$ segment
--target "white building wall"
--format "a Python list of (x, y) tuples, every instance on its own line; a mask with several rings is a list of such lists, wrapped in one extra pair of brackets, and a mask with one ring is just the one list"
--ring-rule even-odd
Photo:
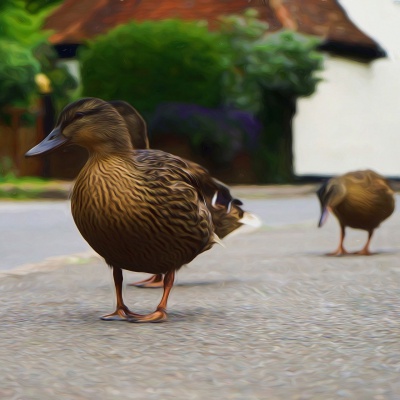
[(376, 40), (389, 53), (389, 57), (366, 64), (353, 61), (343, 58), (327, 56), (323, 76), (324, 81), (319, 84), (317, 92), (313, 96), (299, 100), (297, 112), (294, 122), (294, 166), (296, 175), (334, 175), (357, 169), (371, 168), (387, 176), (400, 177), (400, 39), (400, 4), (392, 0), (342, 0), (341, 3), (354, 23), (361, 29)]

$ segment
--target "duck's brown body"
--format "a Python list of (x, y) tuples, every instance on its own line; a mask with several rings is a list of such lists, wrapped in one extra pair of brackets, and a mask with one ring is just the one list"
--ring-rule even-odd
[[(322, 214), (326, 213), (329, 208), (337, 218), (341, 227), (341, 239), (338, 250), (333, 254), (338, 255), (346, 253), (343, 247), (343, 242), (345, 234), (345, 228), (349, 227), (368, 231), (369, 237), (366, 246), (358, 253), (363, 254), (370, 254), (368, 249), (370, 240), (374, 230), (386, 219), (393, 213), (395, 204), (394, 197), (394, 193), (386, 179), (382, 176), (371, 170), (351, 172), (331, 179), (325, 184), (321, 188), (318, 193), (321, 202)], [(323, 215), (319, 224), (322, 225)]]
[(161, 151), (151, 150), (141, 150), (124, 155), (108, 157), (95, 155), (91, 156), (76, 180), (71, 199), (72, 214), (79, 231), (95, 251), (103, 257), (109, 265), (132, 271), (157, 274), (179, 269), (183, 265), (190, 262), (201, 252), (210, 248), (213, 242), (214, 233), (210, 214), (193, 182), (191, 176), (185, 169), (185, 163), (178, 158)]
[(333, 180), (332, 184), (342, 185), (346, 188), (346, 192), (341, 202), (332, 207), (332, 211), (338, 219), (341, 224), (358, 229), (369, 230), (377, 228), (380, 224), (392, 214), (394, 210), (394, 201), (393, 192), (385, 179), (372, 171), (367, 171), (363, 174), (362, 172), (343, 175), (341, 179)]
[[(228, 187), (221, 182), (212, 177), (208, 171), (198, 164), (188, 160), (182, 160), (186, 163), (186, 168), (198, 183), (205, 200), (207, 207), (211, 214), (215, 232), (218, 237), (222, 239), (240, 227), (244, 224), (259, 225), (257, 217), (245, 211), (241, 208), (242, 202), (232, 196)], [(123, 101), (111, 101), (110, 103), (118, 112), (123, 118), (128, 130), (133, 148), (136, 149), (149, 149), (149, 144), (146, 123), (135, 108)], [(130, 284), (132, 286), (156, 288), (163, 287), (163, 278), (162, 274), (158, 274), (148, 279)]]
[[(184, 160), (187, 169), (190, 173), (197, 181), (205, 198), (207, 206), (211, 214), (214, 226), (215, 232), (219, 238), (223, 238), (238, 228), (243, 225), (242, 219), (245, 213), (241, 208), (242, 202), (233, 198), (228, 187), (211, 176), (208, 170), (196, 163), (188, 160)], [(118, 112), (124, 120), (128, 130), (133, 148), (136, 150), (141, 149), (149, 149), (149, 143), (146, 123), (137, 110), (128, 103), (123, 101), (116, 100), (109, 102)], [(247, 213), (251, 218), (254, 217)]]
[[(73, 217), (79, 230), (94, 250), (100, 254), (113, 269), (117, 301), (116, 311), (101, 318), (107, 320), (128, 320), (134, 322), (158, 322), (167, 319), (166, 309), (168, 297), (174, 281), (175, 271), (209, 248), (217, 240), (210, 212), (207, 207), (199, 182), (189, 170), (185, 161), (165, 152), (154, 150), (134, 150), (124, 118), (108, 103), (94, 98), (85, 98), (68, 105), (59, 116), (56, 127), (43, 141), (29, 151), (25, 156), (34, 156), (47, 153), (70, 142), (86, 148), (89, 152), (89, 159), (77, 178), (71, 200)], [(124, 303), (122, 293), (123, 274), (121, 269), (160, 274), (165, 274), (163, 296), (155, 312), (145, 315), (134, 314)]]

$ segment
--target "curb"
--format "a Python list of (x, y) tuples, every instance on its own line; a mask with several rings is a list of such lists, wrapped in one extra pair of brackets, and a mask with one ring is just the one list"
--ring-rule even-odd
[[(0, 199), (7, 200), (38, 200), (42, 199), (47, 200), (68, 200), (73, 186), (73, 182), (54, 183), (50, 183), (43, 186), (23, 184), (16, 185), (12, 184), (0, 184)], [(228, 185), (235, 196), (239, 198), (274, 198), (290, 196), (300, 196), (314, 194), (320, 184), (306, 184), (290, 185)]]
[(8, 277), (17, 276), (24, 276), (33, 273), (44, 272), (48, 272), (56, 270), (66, 265), (86, 264), (93, 261), (99, 261), (103, 259), (93, 251), (89, 251), (86, 252), (60, 256), (46, 258), (45, 260), (37, 263), (27, 264), (22, 265), (9, 270), (0, 270), (0, 279)]

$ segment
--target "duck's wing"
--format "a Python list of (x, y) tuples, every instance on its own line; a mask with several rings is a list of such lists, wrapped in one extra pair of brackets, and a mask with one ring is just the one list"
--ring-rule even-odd
[(393, 213), (395, 204), (394, 192), (388, 180), (383, 176), (371, 170), (367, 170), (363, 171), (357, 171), (352, 174), (348, 174), (348, 190), (351, 194), (351, 200), (353, 205), (359, 209), (364, 210), (366, 215), (371, 215), (370, 217), (371, 221), (376, 220), (383, 220)]
[[(169, 202), (168, 208), (176, 211), (176, 217), (182, 220), (186, 220), (190, 218), (194, 221), (197, 220), (199, 225), (197, 230), (202, 231), (206, 242), (201, 251), (204, 251), (211, 247), (212, 243), (219, 243), (219, 239), (216, 233), (210, 212), (206, 204), (206, 200), (199, 182), (195, 175), (192, 174), (185, 161), (179, 157), (160, 150), (148, 149), (150, 150), (134, 150), (132, 160), (135, 165), (135, 170), (139, 172), (141, 178), (146, 180), (146, 186), (148, 191), (153, 194), (149, 197), (159, 204), (160, 200)], [(190, 213), (193, 217), (189, 217)]]
[(216, 179), (212, 177), (207, 169), (203, 167), (198, 164), (188, 160), (184, 160), (186, 163), (190, 171), (197, 179), (202, 188), (208, 204), (215, 206), (221, 206), (225, 207), (228, 212), (233, 203), (239, 206), (244, 204), (240, 200), (233, 197), (228, 186)]
[(364, 170), (365, 179), (369, 184), (371, 186), (375, 189), (383, 192), (387, 194), (392, 195), (394, 194), (394, 190), (391, 186), (390, 181), (385, 177), (372, 170), (366, 170), (365, 172)]
[(194, 189), (198, 196), (199, 201), (203, 203), (209, 214), (206, 197), (204, 193), (203, 188), (198, 177), (189, 167), (186, 161), (179, 157), (160, 150), (147, 149), (145, 150), (135, 150), (133, 153), (133, 159), (135, 162), (135, 167), (147, 176), (147, 179), (153, 181), (154, 185), (159, 185), (160, 189), (164, 186), (174, 186), (177, 191), (180, 187), (180, 183), (184, 182), (185, 183)]
[(254, 228), (261, 226), (261, 221), (254, 215), (243, 210), (241, 206), (243, 205), (242, 201), (236, 198), (232, 195), (228, 186), (211, 176), (208, 170), (198, 164), (191, 161), (185, 160), (192, 175), (196, 177), (204, 194), (206, 203), (211, 213), (216, 232), (219, 237), (223, 238), (237, 229), (244, 225), (248, 225)]

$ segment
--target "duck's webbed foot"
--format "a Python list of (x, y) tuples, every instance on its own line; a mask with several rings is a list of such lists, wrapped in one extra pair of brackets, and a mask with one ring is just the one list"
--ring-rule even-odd
[(347, 255), (350, 253), (348, 252), (342, 247), (340, 249), (339, 247), (336, 251), (329, 253), (325, 254), (328, 256), (338, 256)]
[(133, 318), (140, 316), (141, 315), (131, 312), (127, 306), (123, 305), (116, 308), (115, 312), (102, 316), (101, 319), (107, 321), (127, 321)]
[(352, 254), (359, 255), (370, 256), (374, 254), (373, 252), (372, 252), (368, 249), (363, 248), (363, 249), (357, 252), (355, 252)]
[(336, 251), (329, 253), (325, 254), (328, 256), (340, 256), (349, 254), (345, 249), (343, 243), (344, 245), (345, 233), (345, 226), (341, 224), (341, 228), (339, 245)]
[(364, 247), (359, 251), (354, 253), (354, 254), (361, 255), (369, 256), (374, 254), (369, 249), (369, 247), (371, 239), (373, 232), (373, 230), (372, 230), (368, 232), (368, 239)]
[(162, 322), (167, 320), (167, 313), (166, 311), (168, 298), (173, 284), (175, 275), (175, 271), (168, 271), (165, 276), (164, 281), (164, 290), (162, 298), (156, 310), (152, 313), (145, 315), (137, 315), (133, 317), (128, 319), (129, 322), (141, 323), (150, 322)]
[(139, 323), (151, 322), (153, 323), (158, 322), (162, 322), (167, 320), (167, 314), (166, 310), (158, 306), (157, 310), (152, 313), (146, 315), (142, 315), (136, 314), (135, 316), (128, 319), (128, 322)]
[(163, 288), (164, 286), (164, 281), (163, 274), (155, 274), (149, 278), (141, 281), (128, 284), (128, 286), (135, 286), (141, 288)]

